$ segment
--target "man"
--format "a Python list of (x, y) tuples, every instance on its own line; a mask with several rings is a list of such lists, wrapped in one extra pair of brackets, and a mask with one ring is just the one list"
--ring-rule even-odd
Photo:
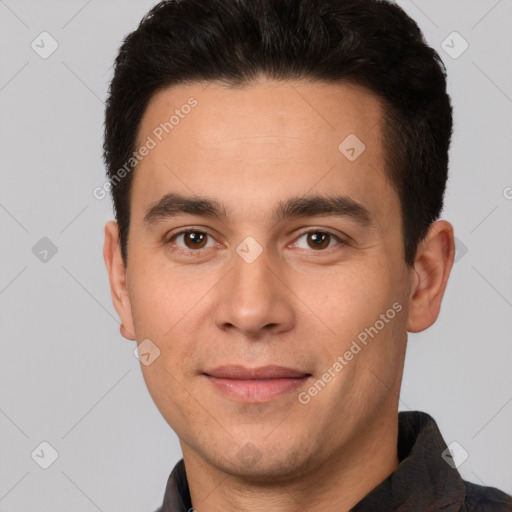
[(420, 412), (397, 412), (408, 332), (422, 332), (436, 321), (455, 255), (453, 227), (441, 219), (453, 117), (442, 63), (435, 51), (427, 46), (417, 25), (395, 4), (370, 0), (186, 0), (158, 3), (126, 39), (117, 58), (106, 111), (105, 156), (117, 220), (106, 225), (104, 251), (114, 305), (122, 320), (121, 335), (138, 343), (144, 378), (157, 407), (179, 438), (183, 456), (169, 478), (161, 511), (368, 511), (383, 510), (512, 511), (512, 499), (501, 491), (463, 482), (432, 417)]

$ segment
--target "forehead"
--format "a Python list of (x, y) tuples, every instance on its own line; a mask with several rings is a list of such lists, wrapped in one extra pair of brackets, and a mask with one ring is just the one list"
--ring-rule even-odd
[[(364, 88), (351, 84), (335, 84), (263, 80), (245, 87), (230, 87), (213, 82), (206, 84), (183, 84), (160, 91), (151, 98), (140, 124), (136, 147), (141, 147), (150, 140), (152, 148), (137, 166), (132, 187), (132, 208), (153, 203), (166, 193), (174, 192), (210, 196), (220, 195), (225, 204), (237, 205), (238, 211), (248, 213), (252, 208), (270, 210), (269, 204), (282, 200), (284, 196), (299, 196), (311, 192), (318, 194), (337, 192), (349, 195), (382, 215), (385, 208), (396, 207), (397, 200), (386, 179), (381, 133), (383, 110), (380, 101)], [(144, 217), (143, 209), (136, 216)]]
[[(382, 105), (378, 98), (363, 87), (349, 83), (297, 82), (262, 79), (245, 87), (229, 86), (216, 82), (204, 84), (182, 84), (159, 91), (149, 101), (139, 129), (139, 142), (142, 135), (153, 132), (163, 123), (168, 122), (175, 113), (170, 132), (177, 138), (189, 136), (191, 122), (181, 122), (189, 117), (193, 119), (194, 141), (220, 145), (220, 149), (233, 139), (237, 139), (241, 144), (244, 137), (275, 137), (298, 136), (308, 144), (322, 142), (314, 135), (323, 132), (330, 132), (336, 139), (344, 133), (357, 133), (369, 142), (368, 134), (382, 118)], [(197, 105), (190, 109), (186, 105), (194, 100)], [(255, 144), (254, 139), (246, 144)], [(263, 144), (269, 143), (264, 139)]]

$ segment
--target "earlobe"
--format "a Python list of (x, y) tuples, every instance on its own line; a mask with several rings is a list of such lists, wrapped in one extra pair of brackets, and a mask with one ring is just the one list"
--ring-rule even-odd
[(455, 256), (455, 245), (452, 225), (448, 221), (440, 220), (432, 223), (425, 238), (419, 245), (414, 265), (411, 288), (407, 331), (412, 332), (420, 332), (431, 326), (438, 317), (442, 301)]
[(136, 339), (135, 335), (133, 334), (125, 328), (123, 324), (120, 324), (120, 332), (123, 337), (129, 340), (133, 340), (132, 341)]
[(121, 254), (119, 235), (117, 222), (109, 221), (105, 226), (105, 235), (103, 253), (104, 259), (108, 274), (113, 304), (121, 320), (120, 331), (121, 335), (127, 339), (132, 340), (136, 340), (132, 317), (131, 308), (126, 279), (126, 269)]

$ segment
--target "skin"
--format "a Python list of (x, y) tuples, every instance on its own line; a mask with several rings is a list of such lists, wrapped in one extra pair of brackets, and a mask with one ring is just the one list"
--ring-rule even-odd
[[(355, 85), (311, 82), (280, 82), (263, 79), (245, 88), (230, 88), (217, 83), (179, 85), (154, 94), (142, 119), (138, 139), (140, 143), (192, 95), (199, 103), (138, 165), (133, 182), (127, 268), (122, 263), (116, 222), (105, 225), (104, 256), (109, 276), (113, 302), (122, 322), (121, 335), (139, 343), (149, 338), (161, 352), (149, 366), (141, 365), (144, 379), (159, 410), (180, 439), (194, 508), (201, 512), (251, 511), (348, 510), (397, 468), (397, 410), (408, 332), (421, 332), (436, 321), (455, 254), (452, 224), (443, 220), (435, 221), (418, 249), (413, 269), (405, 265), (399, 199), (386, 177), (381, 136), (382, 103), (368, 91)], [(218, 392), (202, 374), (208, 368), (237, 363), (251, 368), (273, 364), (299, 369), (313, 375), (303, 387), (264, 403), (240, 403)], [(374, 218), (372, 228), (362, 228), (350, 218), (321, 215), (286, 219), (276, 224), (269, 214), (280, 200), (312, 193), (319, 195), (346, 195), (365, 206)], [(188, 214), (160, 221), (149, 228), (142, 222), (147, 208), (168, 192), (206, 196), (223, 202), (228, 214), (226, 221)], [(359, 333), (371, 326), (397, 302), (403, 307), (308, 404), (299, 403), (297, 392), (309, 389), (348, 348)], [(355, 161), (349, 161), (337, 147), (350, 134), (356, 134), (367, 148)], [(209, 234), (206, 248), (197, 249), (182, 236), (166, 243), (177, 230), (192, 227)], [(262, 247), (262, 253), (249, 265), (235, 249), (249, 235)], [(319, 250), (304, 232), (326, 233), (336, 235)], [(236, 455), (249, 443), (258, 456), (249, 464)]]

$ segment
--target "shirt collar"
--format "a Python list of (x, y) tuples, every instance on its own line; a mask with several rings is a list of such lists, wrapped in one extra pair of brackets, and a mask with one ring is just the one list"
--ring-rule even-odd
[(367, 512), (384, 509), (391, 510), (415, 511), (420, 510), (443, 510), (443, 512), (460, 511), (465, 499), (465, 484), (457, 470), (444, 460), (442, 456), (447, 447), (434, 419), (428, 414), (419, 411), (399, 412), (398, 456), (400, 465), (390, 476), (371, 491), (352, 510), (356, 512)]
[[(351, 510), (355, 512), (373, 512), (377, 510), (443, 510), (443, 512), (459, 511), (464, 502), (465, 485), (457, 470), (445, 461), (442, 456), (447, 447), (433, 418), (424, 412), (417, 411), (399, 412), (398, 419), (399, 430), (398, 439), (398, 450), (399, 466), (390, 476), (371, 491)], [(188, 512), (192, 507), (184, 462), (182, 458), (175, 466), (168, 479), (163, 505), (157, 512)]]

